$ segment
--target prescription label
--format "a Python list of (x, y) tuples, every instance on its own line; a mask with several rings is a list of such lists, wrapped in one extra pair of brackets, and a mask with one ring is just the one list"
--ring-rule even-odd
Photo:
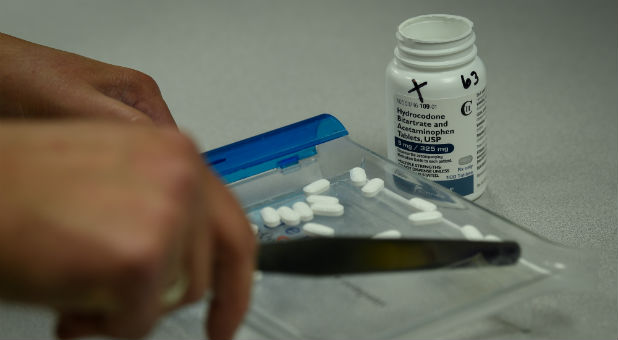
[(486, 89), (460, 97), (441, 99), (425, 99), (397, 93), (394, 97), (394, 139), (397, 162), (404, 167), (465, 196), (473, 193), (485, 186), (486, 158)]

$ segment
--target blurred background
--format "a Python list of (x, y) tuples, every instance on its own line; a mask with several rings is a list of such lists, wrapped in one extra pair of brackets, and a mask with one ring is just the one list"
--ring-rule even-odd
[[(461, 329), (445, 331), (445, 338), (615, 338), (618, 334), (617, 280), (618, 238), (618, 2), (610, 1), (302, 1), (16, 0), (0, 0), (0, 32), (113, 64), (134, 68), (155, 78), (180, 128), (193, 136), (200, 150), (205, 151), (325, 112), (333, 114), (343, 122), (353, 140), (382, 155), (386, 154), (384, 123), (384, 70), (393, 55), (396, 27), (407, 18), (423, 14), (444, 13), (465, 16), (474, 22), (478, 51), (488, 70), (489, 187), (476, 203), (554, 241), (571, 246), (597, 249), (601, 254), (598, 271), (588, 292), (564, 292), (532, 299), (511, 310), (525, 326), (490, 318)], [(54, 315), (40, 308), (0, 304), (0, 338), (52, 338)], [(164, 319), (152, 338), (191, 338), (200, 332), (203, 306), (191, 306)], [(246, 326), (239, 333), (238, 338), (260, 338)]]

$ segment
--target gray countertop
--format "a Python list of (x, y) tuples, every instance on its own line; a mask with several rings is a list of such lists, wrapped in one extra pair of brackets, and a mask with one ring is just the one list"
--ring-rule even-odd
[[(189, 1), (1, 0), (0, 5), (0, 32), (111, 63), (138, 69), (155, 77), (179, 126), (194, 137), (201, 150), (207, 150), (325, 112), (336, 115), (348, 129), (353, 140), (382, 155), (386, 155), (384, 123), (384, 70), (393, 53), (395, 27), (408, 17), (435, 12), (466, 16), (476, 24), (477, 46), (488, 71), (489, 187), (477, 203), (553, 241), (579, 247), (594, 248), (602, 252), (598, 270), (589, 292), (558, 293), (525, 301), (526, 326), (489, 318), (455, 330), (445, 331), (444, 338), (614, 338), (618, 337), (617, 285), (618, 233), (618, 4), (614, 1), (336, 1)], [(53, 336), (53, 317), (45, 310), (7, 304), (0, 306), (0, 338), (36, 338)], [(196, 306), (175, 313), (154, 332), (152, 337), (190, 337), (202, 327), (194, 320), (202, 315)], [(259, 338), (250, 328), (241, 328), (238, 338)]]

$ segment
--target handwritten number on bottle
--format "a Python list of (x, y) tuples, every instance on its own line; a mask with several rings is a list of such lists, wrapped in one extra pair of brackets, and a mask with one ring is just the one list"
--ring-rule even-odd
[[(461, 75), (461, 79), (464, 89), (468, 89), (472, 84), (472, 80), (469, 78), (465, 78), (463, 77), (465, 76)], [(477, 85), (479, 81), (479, 78), (477, 73), (475, 72), (477, 71), (472, 71), (470, 74), (471, 77), (474, 77), (474, 81), (473, 85)]]
[(470, 78), (466, 78), (464, 79), (463, 75), (459, 76), (461, 77), (462, 84), (464, 88), (465, 89), (469, 88), (471, 84), (471, 80)]

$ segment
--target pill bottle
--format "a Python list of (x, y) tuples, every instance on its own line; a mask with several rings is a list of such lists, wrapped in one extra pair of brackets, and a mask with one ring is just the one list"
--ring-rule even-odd
[(444, 186), (471, 200), (479, 197), (486, 188), (486, 72), (484, 64), (478, 56), (472, 22), (465, 17), (442, 14), (433, 14), (410, 18), (399, 25), (396, 34), (397, 43), (393, 59), (386, 68), (386, 128), (388, 158), (410, 170)]

